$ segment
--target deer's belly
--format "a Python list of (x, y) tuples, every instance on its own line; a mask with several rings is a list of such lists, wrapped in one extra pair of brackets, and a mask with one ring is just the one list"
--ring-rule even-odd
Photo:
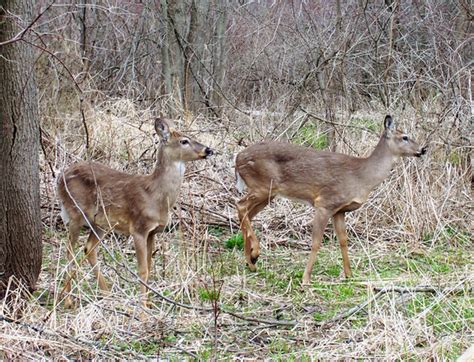
[(353, 211), (361, 207), (363, 203), (361, 202), (354, 201), (350, 203), (341, 207), (338, 211), (339, 212), (348, 212)]
[(283, 195), (282, 196), (282, 197), (295, 202), (304, 204), (310, 206), (314, 206), (313, 202), (310, 200), (302, 198), (295, 197), (291, 197)]

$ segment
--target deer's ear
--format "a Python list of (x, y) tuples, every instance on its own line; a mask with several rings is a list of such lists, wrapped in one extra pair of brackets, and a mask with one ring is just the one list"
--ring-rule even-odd
[(384, 126), (385, 130), (386, 131), (390, 133), (394, 131), (395, 129), (395, 123), (390, 115), (386, 115), (384, 122)]
[(169, 141), (170, 135), (170, 127), (168, 123), (165, 119), (160, 117), (155, 120), (155, 130), (158, 135), (165, 143)]

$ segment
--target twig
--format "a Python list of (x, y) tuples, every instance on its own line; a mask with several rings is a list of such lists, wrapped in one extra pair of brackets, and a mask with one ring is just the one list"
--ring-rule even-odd
[(78, 91), (83, 94), (83, 92), (81, 88), (75, 79), (71, 71), (59, 57), (52, 52), (45, 48), (27, 40), (23, 39), (24, 42), (44, 52), (45, 52), (51, 56), (60, 63), (69, 75)]
[(40, 133), (40, 138), (39, 136), (40, 144), (43, 154), (44, 158), (48, 165), (50, 169), (53, 179), (57, 178), (53, 167), (48, 157), (44, 143), (43, 139), (43, 135), (46, 135), (45, 131), (43, 130), (41, 126), (39, 127)]
[(430, 286), (419, 286), (409, 287), (393, 286), (391, 287), (374, 287), (372, 290), (384, 293), (394, 292), (401, 293), (423, 293), (446, 294), (453, 294), (462, 292), (466, 292), (472, 293), (474, 290), (474, 288), (464, 288), (460, 287), (451, 289), (452, 288), (445, 288), (441, 289)]
[[(77, 345), (82, 347), (86, 346), (89, 348), (96, 350), (98, 346), (94, 342), (82, 339), (84, 338), (70, 336), (62, 332), (58, 332), (49, 330), (43, 327), (39, 327), (14, 319), (7, 317), (3, 315), (0, 315), (0, 321), (3, 321), (21, 326), (25, 328), (30, 329), (40, 334), (47, 334), (51, 336), (61, 337), (62, 338), (70, 341)], [(116, 357), (114, 353), (98, 350), (104, 355), (110, 357)], [(120, 351), (120, 348), (110, 347), (116, 352)]]
[(199, 356), (194, 353), (183, 348), (179, 346), (173, 344), (169, 344), (170, 347), (175, 348), (180, 351), (192, 357), (197, 360), (199, 359)]
[(222, 312), (223, 313), (227, 314), (239, 319), (247, 321), (277, 326), (285, 326), (292, 327), (296, 326), (299, 322), (295, 320), (290, 321), (274, 320), (270, 320), (251, 317), (246, 317), (241, 315), (221, 308)]
[(0, 47), (9, 44), (19, 41), (23, 40), (25, 39), (23, 39), (25, 35), (40, 18), (45, 12), (49, 10), (49, 9), (55, 2), (56, 1), (52, 1), (43, 11), (39, 13), (36, 17), (30, 24), (11, 39), (8, 40), (4, 42), (0, 42)]
[(82, 118), (82, 122), (84, 127), (86, 139), (86, 150), (89, 150), (89, 134), (87, 125), (83, 108), (83, 98), (81, 95), (80, 100), (80, 111)]
[[(410, 287), (392, 286), (387, 287), (373, 287), (372, 289), (377, 292), (372, 297), (365, 301), (334, 317), (326, 321), (323, 321), (319, 324), (323, 325), (330, 324), (342, 320), (349, 318), (349, 317), (368, 306), (371, 303), (378, 297), (383, 294), (392, 292), (405, 293), (420, 293), (450, 294), (462, 292), (466, 291), (466, 289), (461, 287), (453, 288), (447, 288), (441, 289), (429, 286), (416, 286)], [(468, 292), (473, 292), (474, 288), (468, 288)]]

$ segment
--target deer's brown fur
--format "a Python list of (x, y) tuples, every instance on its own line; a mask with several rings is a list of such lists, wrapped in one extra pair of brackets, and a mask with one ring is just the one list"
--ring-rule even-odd
[(239, 153), (236, 159), (236, 172), (238, 184), (248, 188), (248, 193), (237, 204), (238, 212), (244, 239), (246, 260), (250, 270), (256, 270), (255, 264), (260, 254), (260, 246), (249, 221), (259, 212), (277, 195), (300, 201), (314, 206), (315, 210), (313, 225), (313, 246), (303, 278), (305, 284), (310, 282), (311, 271), (321, 244), (324, 230), (329, 218), (333, 217), (333, 224), (341, 245), (345, 275), (350, 278), (351, 272), (347, 248), (347, 236), (344, 218), (345, 213), (359, 208), (368, 198), (371, 191), (387, 177), (398, 158), (405, 156), (420, 156), (425, 153), (425, 148), (422, 148), (405, 134), (397, 130), (391, 117), (387, 116), (385, 120), (385, 128), (379, 142), (369, 157), (361, 158), (333, 152), (319, 151), (294, 144), (279, 142), (262, 142), (251, 146)]
[[(69, 242), (67, 250), (70, 268), (69, 276), (64, 289), (68, 294), (71, 289), (71, 278), (73, 274), (73, 261), (74, 249), (81, 227), (88, 225), (91, 229), (85, 249), (86, 255), (98, 280), (99, 287), (103, 290), (108, 290), (108, 285), (97, 264), (97, 247), (100, 239), (105, 231), (114, 230), (126, 235), (133, 235), (137, 257), (139, 276), (146, 284), (151, 267), (153, 243), (153, 237), (156, 232), (163, 229), (167, 223), (170, 209), (176, 201), (184, 174), (184, 163), (206, 158), (212, 154), (211, 149), (172, 129), (172, 121), (160, 118), (155, 121), (155, 129), (162, 139), (156, 166), (151, 175), (133, 175), (118, 171), (97, 162), (81, 162), (73, 165), (60, 176), (58, 182), (58, 191), (62, 207), (62, 218), (68, 223), (69, 235)], [(146, 303), (146, 286), (141, 286), (144, 304)], [(72, 303), (69, 294), (66, 298), (66, 306), (70, 306)]]

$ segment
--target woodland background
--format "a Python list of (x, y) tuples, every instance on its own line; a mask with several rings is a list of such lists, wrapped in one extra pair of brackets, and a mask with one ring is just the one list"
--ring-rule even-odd
[[(363, 358), (453, 360), (473, 343), (472, 192), (472, 106), (473, 4), (467, 0), (232, 1), (228, 0), (90, 1), (49, 2), (36, 0), (31, 17), (16, 13), (19, 26), (32, 28), (20, 39), (34, 50), (34, 67), (27, 70), (36, 80), (40, 126), (41, 210), (43, 237), (43, 263), (38, 285), (20, 321), (1, 321), (0, 344), (2, 358), (132, 358), (203, 359), (246, 358), (294, 360)], [(139, 320), (138, 283), (130, 271), (137, 267), (131, 241), (116, 234), (105, 241), (101, 254), (104, 271), (114, 285), (112, 297), (100, 297), (88, 264), (82, 263), (74, 291), (79, 306), (72, 311), (61, 308), (62, 284), (66, 268), (65, 251), (66, 232), (60, 217), (55, 187), (57, 175), (68, 165), (80, 159), (92, 159), (131, 173), (148, 173), (153, 167), (158, 144), (151, 124), (159, 113), (177, 120), (177, 127), (218, 151), (213, 159), (190, 165), (168, 231), (158, 237), (152, 278), (154, 306), (147, 321)], [(378, 140), (385, 114), (392, 114), (399, 127), (430, 149), (426, 158), (400, 161), (389, 179), (374, 191), (366, 205), (348, 217), (351, 260), (355, 277), (345, 282), (338, 244), (330, 226), (313, 272), (313, 285), (303, 290), (299, 285), (310, 247), (311, 208), (284, 200), (274, 201), (254, 222), (263, 247), (258, 273), (249, 273), (245, 267), (234, 202), (240, 197), (234, 186), (233, 158), (244, 146), (263, 139), (278, 139), (360, 156), (367, 155)]]

